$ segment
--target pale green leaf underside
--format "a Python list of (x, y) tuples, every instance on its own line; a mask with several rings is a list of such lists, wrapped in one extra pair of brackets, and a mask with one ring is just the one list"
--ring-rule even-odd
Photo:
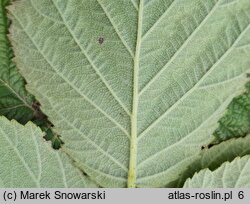
[(178, 179), (178, 181), (174, 182), (174, 186), (177, 187), (182, 187), (186, 180), (188, 178), (192, 177), (194, 174), (202, 169), (208, 168), (212, 171), (218, 168), (223, 163), (227, 161), (231, 162), (235, 158), (240, 156), (241, 157), (245, 156), (250, 154), (250, 135), (247, 136), (243, 138), (234, 138), (226, 141), (214, 146), (209, 149), (205, 148), (205, 149), (201, 151), (200, 156), (196, 161), (190, 164), (186, 170)]
[(42, 104), (42, 109), (52, 122), (65, 143), (64, 150), (93, 178), (102, 186), (110, 187), (141, 186), (159, 187), (167, 185), (176, 179), (196, 157), (202, 145), (208, 143), (213, 139), (211, 135), (216, 128), (218, 120), (233, 97), (243, 90), (250, 64), (250, 4), (249, 0), (228, 1), (224, 0), (137, 0), (73, 0), (69, 1), (59, 0), (20, 0), (9, 8), (13, 24), (10, 31), (18, 66), (28, 82), (28, 88)]
[(10, 121), (3, 117), (0, 117), (0, 171), (0, 188), (9, 187), (48, 187), (66, 188), (75, 187), (96, 187), (96, 185), (83, 175), (78, 169), (73, 166), (72, 162), (64, 152), (53, 150), (50, 145), (43, 139), (43, 134), (40, 129), (30, 122), (27, 125), (23, 126), (14, 121)]
[(237, 158), (230, 163), (228, 162), (225, 163), (220, 167), (216, 170), (212, 172), (211, 171), (207, 169), (203, 170), (196, 174), (194, 176), (192, 179), (188, 179), (185, 184), (184, 187), (189, 188), (249, 188), (250, 186), (250, 180), (249, 176), (250, 172), (250, 156), (246, 156), (242, 158)]

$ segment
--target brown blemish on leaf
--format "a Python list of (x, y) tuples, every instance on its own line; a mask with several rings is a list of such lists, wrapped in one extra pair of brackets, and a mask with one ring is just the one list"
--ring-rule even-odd
[(32, 104), (32, 106), (34, 109), (35, 110), (39, 110), (40, 108), (40, 103), (38, 101), (34, 101)]
[(40, 109), (41, 104), (37, 101), (35, 101), (32, 103), (32, 107), (34, 110), (34, 118), (41, 120), (47, 120), (47, 116), (42, 113)]
[(103, 37), (99, 37), (98, 42), (101, 46), (104, 42), (104, 38)]

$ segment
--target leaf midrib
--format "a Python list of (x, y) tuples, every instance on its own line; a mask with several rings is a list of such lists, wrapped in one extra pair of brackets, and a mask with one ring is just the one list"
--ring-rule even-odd
[(143, 8), (144, 0), (140, 0), (139, 5), (138, 16), (138, 20), (137, 39), (135, 53), (134, 63), (133, 84), (133, 101), (132, 105), (131, 124), (131, 129), (130, 150), (130, 159), (129, 164), (128, 181), (127, 185), (132, 188), (136, 187), (136, 170), (137, 150), (137, 116), (138, 112), (139, 92), (139, 76), (140, 56), (141, 44), (142, 28)]

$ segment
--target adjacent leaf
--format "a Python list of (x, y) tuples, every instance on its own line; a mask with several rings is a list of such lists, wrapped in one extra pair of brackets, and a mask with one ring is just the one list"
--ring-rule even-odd
[(52, 147), (55, 149), (60, 149), (63, 143), (63, 142), (58, 134), (54, 131), (53, 131), (51, 122), (46, 119), (48, 118), (45, 118), (41, 119), (36, 119), (32, 120), (33, 123), (40, 127), (42, 131), (46, 133), (44, 137), (47, 141), (51, 141), (52, 143)]
[(234, 138), (221, 143), (210, 148), (209, 149), (205, 148), (201, 151), (200, 157), (196, 161), (189, 165), (189, 166), (176, 182), (173, 182), (173, 186), (176, 187), (182, 187), (186, 180), (186, 179), (191, 177), (197, 172), (198, 172), (203, 169), (208, 168), (211, 170), (215, 170), (217, 168), (221, 166), (221, 164), (227, 161), (231, 162), (233, 160), (238, 156), (242, 157), (250, 154), (250, 135), (247, 136), (243, 138)]
[(216, 130), (214, 134), (216, 138), (216, 142), (226, 140), (235, 137), (245, 136), (246, 134), (250, 133), (250, 83), (246, 85), (247, 89), (246, 93), (234, 99), (228, 108), (227, 112), (223, 118), (219, 121), (220, 125), (218, 129)]
[(230, 2), (223, 0), (142, 0), (138, 1), (126, 0), (73, 0), (69, 1), (55, 0), (20, 0), (9, 8), (14, 25), (10, 29), (18, 66), (28, 82), (28, 89), (41, 102), (42, 110), (46, 113), (65, 143), (63, 148), (91, 178), (104, 187), (144, 187), (148, 186), (155, 187), (166, 186), (177, 179), (193, 161), (197, 160), (202, 145), (210, 143), (213, 139), (212, 134), (217, 126), (217, 122), (232, 98), (243, 91), (250, 65), (250, 0), (241, 0)]
[(35, 101), (34, 97), (27, 92), (25, 88), (25, 84), (24, 80), (18, 71), (13, 61), (12, 60), (13, 56), (13, 52), (10, 44), (7, 38), (9, 23), (6, 12), (5, 7), (12, 1), (8, 0), (0, 0), (0, 115), (4, 115), (10, 119), (15, 119), (19, 122), (23, 124), (31, 120), (37, 124), (46, 132), (45, 138), (52, 141), (52, 146), (57, 149), (61, 146), (62, 142), (57, 134), (52, 131), (50, 127), (51, 123), (47, 119), (45, 115), (41, 112), (39, 107), (39, 103)]
[(73, 166), (72, 162), (64, 152), (53, 150), (42, 138), (43, 134), (40, 129), (30, 122), (27, 125), (23, 126), (14, 121), (8, 121), (5, 117), (0, 117), (0, 155), (1, 153), (0, 162), (0, 187), (58, 187), (95, 187), (96, 185), (83, 175), (77, 168)]
[(24, 87), (25, 85), (24, 81), (22, 77), (18, 72), (13, 62), (12, 63), (13, 53), (10, 44), (7, 38), (7, 34), (8, 26), (9, 22), (6, 16), (5, 7), (9, 2), (9, 0), (0, 0), (0, 115), (4, 115), (10, 119), (14, 118), (20, 122), (25, 123), (30, 120), (33, 116), (35, 109), (31, 106), (34, 99), (30, 94), (28, 94)]
[(246, 156), (242, 158), (237, 158), (230, 163), (228, 162), (224, 163), (221, 167), (214, 171), (213, 172), (207, 169), (200, 171), (197, 175), (196, 173), (192, 179), (188, 179), (183, 187), (190, 188), (243, 188), (249, 188), (250, 186), (250, 176), (249, 178), (250, 170), (250, 156)]

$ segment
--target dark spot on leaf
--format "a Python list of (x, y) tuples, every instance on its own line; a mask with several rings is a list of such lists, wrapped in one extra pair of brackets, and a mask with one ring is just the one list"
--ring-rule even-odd
[(87, 173), (86, 174), (83, 170), (82, 172), (84, 176), (88, 176)]
[(206, 147), (206, 145), (202, 145), (201, 148), (201, 150), (204, 150)]
[(100, 45), (104, 43), (104, 38), (102, 37), (101, 36), (98, 40), (98, 42)]

